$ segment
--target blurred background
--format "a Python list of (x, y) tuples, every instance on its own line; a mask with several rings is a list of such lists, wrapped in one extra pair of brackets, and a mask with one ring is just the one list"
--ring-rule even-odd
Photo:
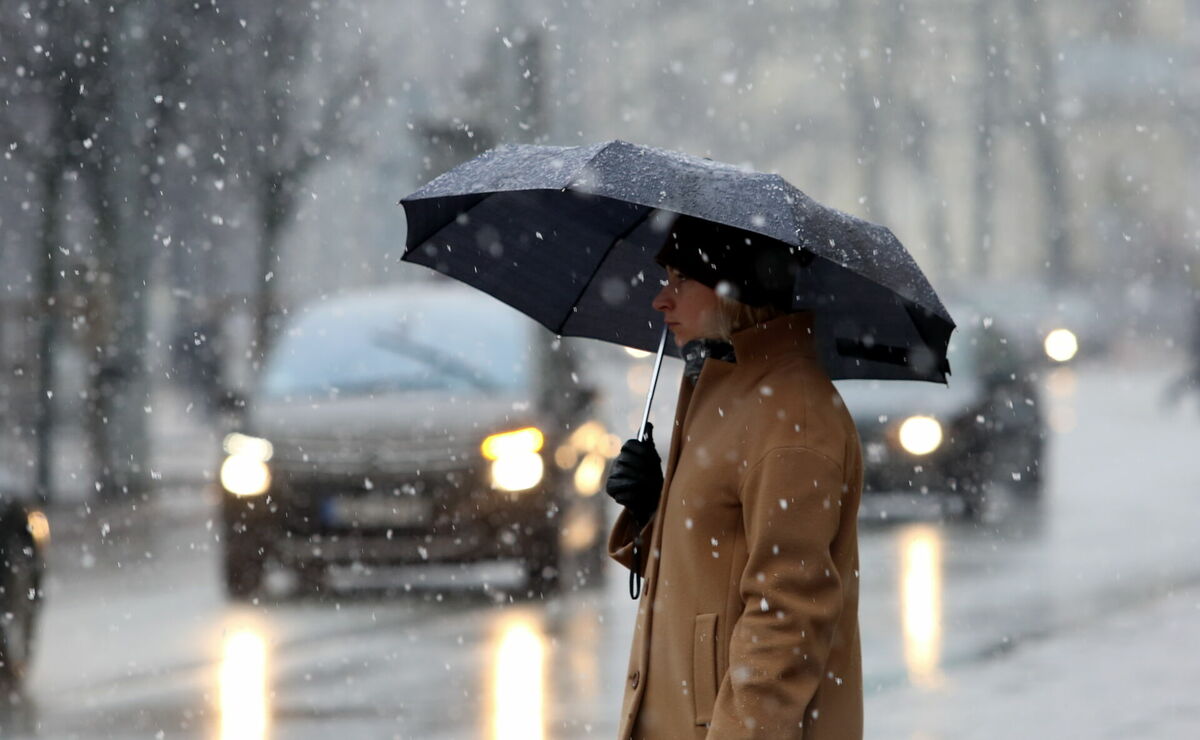
[[(864, 541), (864, 643), (868, 669), (868, 734), (880, 737), (967, 737), (966, 725), (929, 717), (948, 702), (944, 666), (969, 666), (1025, 635), (1076, 635), (1090, 617), (1196, 583), (1196, 549), (1171, 518), (1193, 513), (1196, 368), (1200, 367), (1200, 82), (1200, 3), (1195, 0), (776, 0), (711, 1), (461, 0), (158, 3), (3, 0), (0, 10), (0, 465), (5, 493), (49, 533), (16, 543), (46, 562), (30, 579), (45, 612), (6, 640), (29, 643), (11, 698), (13, 731), (50, 736), (322, 736), (332, 727), (364, 737), (500, 736), (500, 708), (535, 701), (514, 716), (542, 718), (511, 737), (612, 735), (634, 605), (620, 602), (624, 574), (583, 567), (600, 590), (570, 587), (553, 599), (466, 596), (446, 578), (413, 597), (411, 572), (372, 596), (284, 601), (233, 598), (221, 557), (231, 525), (220, 472), (233, 433), (245, 433), (270, 359), (298, 321), (328, 302), (431, 282), (431, 272), (400, 262), (406, 231), (399, 199), (447, 169), (499, 143), (587, 144), (619, 137), (781, 174), (813, 198), (892, 228), (951, 305), (972, 305), (960, 323), (983, 329), (1005, 323), (1025, 386), (985, 402), (1036, 406), (1024, 474), (1046, 468), (1037, 503), (922, 507), (929, 491), (906, 477), (908, 499), (863, 506), (870, 523)], [(548, 351), (561, 388), (583, 389), (586, 399), (552, 413), (586, 413), (601, 430), (561, 466), (582, 497), (615, 445), (634, 430), (649, 375), (647, 361), (613, 348), (570, 342)], [(493, 664), (484, 647), (556, 667), (521, 679), (535, 693), (498, 699), (477, 685)], [(429, 623), (446, 597), (478, 618), (453, 628)], [(230, 696), (266, 698), (237, 716), (216, 698), (232, 680), (251, 680)], [(669, 419), (679, 369), (668, 366), (654, 418)], [(958, 682), (956, 698), (985, 687), (1020, 681), (1011, 673)], [(1062, 357), (1044, 339), (1065, 327), (1076, 345)], [(1094, 543), (1103, 532), (1128, 545), (1121, 558)], [(871, 724), (871, 706), (888, 707), (889, 725)], [(227, 678), (212, 672), (231, 660), (249, 660)], [(940, 574), (957, 556), (962, 581)], [(462, 701), (470, 722), (443, 706)], [(1154, 493), (1149, 510), (1130, 501)]]
[[(500, 142), (589, 143), (618, 137), (781, 173), (818, 200), (892, 226), (940, 290), (974, 290), (984, 281), (1036, 292), (1071, 291), (1090, 298), (1113, 336), (1148, 330), (1164, 343), (1184, 341), (1196, 251), (1196, 56), (1191, 36), (1200, 6), (1188, 0), (1076, 2), (944, 2), (558, 3), (317, 3), (300, 6), (221, 2), (180, 10), (142, 2), (116, 3), (112, 12), (85, 4), (8, 3), (4, 13), (3, 112), (2, 297), (6, 453), (25, 471), (49, 406), (74, 404), (88, 422), (77, 426), (101, 471), (99, 494), (145, 489), (150, 396), (161, 385), (192, 388), (201, 407), (249, 384), (283, 317), (303, 302), (366, 286), (424, 279), (423, 271), (399, 268), (405, 229), (399, 198), (442, 171)], [(40, 466), (37, 485), (52, 488)]]

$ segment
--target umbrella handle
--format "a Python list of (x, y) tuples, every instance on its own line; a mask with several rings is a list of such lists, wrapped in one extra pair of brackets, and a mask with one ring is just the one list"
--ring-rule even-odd
[(663, 359), (668, 330), (664, 322), (661, 336), (644, 411), (641, 423), (637, 435), (638, 441), (644, 441), (646, 437), (646, 431), (652, 404)]

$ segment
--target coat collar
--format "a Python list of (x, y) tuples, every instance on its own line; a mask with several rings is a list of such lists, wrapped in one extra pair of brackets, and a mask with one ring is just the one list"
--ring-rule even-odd
[[(818, 357), (813, 330), (813, 315), (810, 311), (782, 316), (734, 333), (731, 338), (737, 362), (705, 361), (696, 384), (710, 385), (718, 377), (748, 373), (759, 376), (773, 367), (793, 358), (808, 358), (815, 361)], [(682, 384), (690, 391), (691, 382), (685, 379)]]
[(810, 311), (782, 316), (737, 332), (731, 335), (738, 365), (772, 365), (791, 357), (817, 358), (813, 329), (813, 315)]

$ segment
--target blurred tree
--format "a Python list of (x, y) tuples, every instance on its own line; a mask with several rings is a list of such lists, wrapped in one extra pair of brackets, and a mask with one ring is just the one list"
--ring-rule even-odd
[(930, 136), (937, 122), (926, 95), (914, 90), (921, 75), (912, 58), (910, 7), (904, 3), (881, 3), (876, 0), (869, 3), (840, 2), (837, 6), (835, 23), (844, 57), (846, 96), (855, 125), (856, 158), (859, 164), (861, 201), (864, 215), (880, 222), (889, 222), (888, 182), (903, 161), (910, 166), (922, 210), (927, 241), (942, 272), (948, 271), (951, 260), (945, 213), (945, 203), (935, 163), (936, 138)]
[(904, 148), (916, 172), (925, 210), (925, 226), (928, 243), (934, 256), (933, 268), (943, 277), (951, 271), (952, 257), (945, 211), (946, 207), (944, 192), (937, 174), (934, 159), (934, 143), (937, 137), (930, 137), (934, 130), (935, 122), (926, 105), (916, 100), (908, 100), (905, 107), (907, 111), (908, 139)]
[[(940, 131), (939, 117), (934, 114), (927, 83), (923, 83), (919, 67), (914, 64), (912, 37), (913, 25), (910, 21), (907, 7), (903, 2), (891, 5), (891, 14), (887, 21), (889, 32), (886, 54), (891, 58), (887, 80), (891, 125), (895, 127), (899, 150), (911, 167), (922, 210), (927, 243), (934, 258), (931, 267), (943, 277), (951, 271), (953, 262), (947, 225), (945, 191), (935, 162), (939, 141), (947, 137)], [(944, 56), (946, 51), (935, 46), (931, 52)]]
[[(876, 28), (874, 21), (880, 14), (868, 12), (878, 8), (878, 1), (869, 3), (873, 8), (863, 8), (863, 3), (843, 1), (838, 3), (835, 28), (840, 40), (847, 102), (856, 128), (854, 156), (859, 165), (861, 202), (863, 215), (877, 221), (886, 221), (885, 174), (887, 165), (885, 128), (891, 125), (887, 118), (894, 115), (891, 105), (894, 86), (893, 48), (904, 21), (903, 9), (897, 4), (891, 4), (883, 31)], [(888, 111), (880, 111), (887, 102)]]
[(971, 268), (977, 277), (987, 277), (991, 269), (994, 239), (995, 181), (996, 174), (993, 153), (999, 128), (1000, 88), (1003, 84), (1002, 68), (1005, 61), (1001, 50), (1002, 34), (998, 32), (996, 14), (998, 4), (992, 0), (975, 0), (973, 11), (978, 82), (975, 123)]
[(281, 242), (294, 216), (307, 179), (336, 152), (355, 147), (349, 118), (359, 112), (368, 98), (373, 69), (367, 49), (352, 43), (334, 43), (331, 20), (347, 6), (338, 0), (300, 6), (244, 0), (228, 0), (211, 19), (212, 66), (205, 70), (206, 82), (214, 97), (206, 103), (209, 118), (223, 132), (219, 155), (242, 182), (257, 229), (256, 347), (254, 352), (259, 359), (268, 351), (281, 309), (277, 292)]
[[(144, 374), (139, 372), (144, 344), (145, 272), (136, 239), (126, 239), (125, 228), (132, 217), (126, 172), (141, 140), (132, 134), (146, 126), (138, 117), (139, 100), (129, 98), (127, 57), (118, 52), (121, 46), (146, 40), (148, 32), (133, 0), (103, 5), (53, 2), (9, 4), (0, 9), (0, 36), (6, 39), (3, 122), (9, 149), (22, 158), (40, 184), (39, 205), (42, 215), (37, 245), (42, 326), (39, 341), (39, 399), (35, 431), (38, 445), (36, 485), (43, 499), (50, 496), (53, 371), (52, 354), (57, 346), (58, 258), (74, 251), (92, 265), (82, 312), (74, 322), (87, 328), (87, 415), (84, 421), (93, 463), (95, 486), (102, 494), (139, 493), (147, 487), (145, 414), (142, 410), (148, 397)], [(90, 213), (88, 234), (72, 251), (66, 248), (62, 223), (68, 218), (67, 180), (74, 183)]]
[(1025, 113), (1034, 141), (1034, 163), (1042, 190), (1041, 213), (1046, 244), (1046, 277), (1051, 285), (1060, 286), (1069, 281), (1072, 271), (1070, 228), (1072, 206), (1068, 192), (1064, 148), (1058, 128), (1058, 100), (1054, 60), (1043, 6), (1036, 0), (1015, 0), (1024, 36), (1025, 50), (1032, 68), (1031, 88)]
[[(225, 47), (229, 14), (210, 2), (177, 7), (145, 0), (119, 0), (105, 4), (41, 1), (0, 6), (0, 38), (5, 39), (0, 75), (0, 128), (10, 156), (17, 158), (39, 184), (37, 199), (41, 217), (36, 247), (41, 305), (46, 308), (41, 318), (38, 407), (34, 426), (37, 446), (36, 485), (43, 496), (49, 496), (53, 406), (48, 402), (55, 388), (51, 357), (61, 342), (55, 313), (73, 310), (72, 325), (87, 357), (85, 429), (94, 470), (95, 489), (103, 496), (141, 493), (150, 487), (148, 417), (152, 411), (147, 352), (148, 302), (156, 255), (155, 242), (168, 245), (174, 204), (198, 202), (193, 149), (197, 129), (212, 125), (244, 90), (230, 92), (225, 82), (211, 76), (210, 58)], [(60, 299), (59, 273), (79, 266), (83, 269), (69, 305)], [(223, 167), (226, 161), (218, 151), (212, 161)], [(173, 198), (163, 196), (173, 183)]]

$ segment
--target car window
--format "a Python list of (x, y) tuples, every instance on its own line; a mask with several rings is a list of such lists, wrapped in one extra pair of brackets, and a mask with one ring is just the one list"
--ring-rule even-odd
[(289, 329), (269, 361), (261, 389), (265, 397), (335, 394), (345, 396), (424, 391), (467, 393), (522, 392), (528, 388), (531, 371), (531, 334), (528, 320), (493, 302), (447, 300), (442, 296), (430, 296), (420, 299), (374, 302), (367, 300), (314, 310)]

